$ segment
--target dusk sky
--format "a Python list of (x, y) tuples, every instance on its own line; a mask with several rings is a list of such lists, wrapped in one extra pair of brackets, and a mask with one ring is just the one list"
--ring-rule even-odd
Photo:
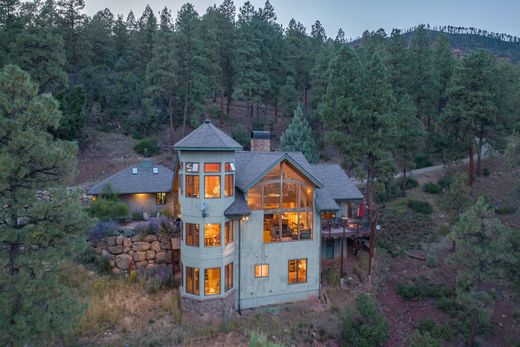
[[(347, 38), (359, 36), (365, 30), (375, 30), (382, 27), (389, 33), (393, 27), (406, 28), (422, 23), (428, 23), (433, 26), (451, 25), (468, 27), (472, 26), (486, 30), (520, 36), (520, 0), (432, 0), (428, 1), (418, 0), (366, 0), (362, 1), (344, 0), (298, 0), (270, 0), (278, 17), (278, 22), (286, 26), (292, 17), (303, 23), (309, 31), (312, 24), (316, 19), (320, 20), (326, 30), (328, 36), (334, 37), (338, 29), (342, 27), (346, 34)], [(86, 12), (90, 15), (101, 9), (108, 7), (113, 13), (126, 15), (132, 9), (138, 18), (148, 3), (156, 13), (165, 6), (171, 9), (174, 15), (185, 1), (173, 0), (86, 0)], [(199, 14), (203, 14), (209, 6), (221, 1), (209, 0), (192, 0)], [(252, 0), (254, 7), (263, 6), (265, 0)], [(237, 9), (242, 5), (244, 1), (234, 1)]]

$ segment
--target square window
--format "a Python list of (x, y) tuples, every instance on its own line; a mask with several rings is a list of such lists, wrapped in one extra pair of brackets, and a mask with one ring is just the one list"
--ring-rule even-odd
[(220, 173), (221, 171), (221, 164), (219, 163), (205, 163), (204, 166), (205, 172), (208, 173)]
[(255, 265), (255, 277), (257, 278), (268, 277), (269, 275), (269, 265), (267, 264), (262, 264), (258, 265)]
[(221, 225), (219, 224), (205, 224), (204, 227), (204, 243), (205, 247), (208, 247), (221, 246)]
[(156, 205), (165, 205), (167, 201), (167, 193), (163, 192), (161, 193), (156, 193)]
[(198, 173), (199, 171), (199, 163), (195, 162), (186, 162), (186, 172)]

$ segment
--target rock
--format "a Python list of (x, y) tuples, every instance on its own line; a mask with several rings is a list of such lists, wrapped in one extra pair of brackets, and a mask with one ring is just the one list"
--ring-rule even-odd
[(95, 247), (95, 250), (96, 254), (101, 255), (102, 253), (102, 249), (97, 247), (96, 249)]
[(146, 253), (144, 252), (134, 252), (132, 256), (135, 262), (141, 262), (145, 261), (146, 257)]
[(117, 245), (109, 247), (108, 250), (111, 253), (115, 255), (117, 255), (123, 253), (123, 246), (121, 244), (117, 244)]
[(172, 249), (172, 245), (171, 240), (167, 239), (169, 240), (162, 241), (160, 245), (161, 248), (167, 250), (168, 250)]
[(87, 273), (87, 277), (93, 279), (91, 278), (95, 278), (96, 275), (94, 271), (90, 271)]
[(149, 264), (145, 261), (143, 262), (136, 262), (135, 264), (137, 268), (144, 268)]
[(110, 260), (109, 263), (112, 268), (116, 267), (115, 266), (115, 261), (114, 260)]
[(145, 251), (149, 249), (150, 249), (150, 244), (147, 242), (134, 242), (132, 245), (133, 250), (136, 251)]
[(153, 241), (151, 244), (151, 248), (152, 250), (157, 252), (161, 250), (161, 243), (157, 241)]
[(122, 245), (123, 243), (124, 237), (121, 235), (120, 235), (116, 237), (116, 244), (118, 245)]
[(148, 260), (148, 264), (152, 264), (156, 262), (153, 260)]
[(106, 241), (104, 240), (102, 240), (97, 242), (96, 247), (102, 249), (107, 249), (108, 247), (108, 245)]
[(115, 266), (112, 270), (112, 273), (117, 274), (122, 274), (122, 271), (116, 267)]
[(168, 264), (172, 262), (172, 255), (170, 251), (165, 251), (167, 252), (158, 252), (156, 255), (156, 262), (159, 263), (166, 263)]
[(114, 260), (115, 256), (110, 253), (106, 250), (102, 250), (101, 255), (103, 257), (105, 257), (111, 260)]
[(133, 242), (140, 241), (141, 241), (141, 237), (140, 235), (136, 235), (131, 238), (131, 239)]
[(132, 239), (130, 238), (124, 238), (123, 243), (124, 246), (127, 247), (131, 247), (132, 245)]
[(158, 267), (158, 265), (154, 263), (148, 263), (150, 264), (146, 265), (146, 269), (154, 269)]
[(124, 247), (123, 249), (123, 253), (129, 253), (131, 250), (131, 248), (129, 247)]
[(132, 258), (130, 255), (125, 254), (119, 254), (115, 259), (116, 264), (118, 268), (122, 270), (127, 270), (129, 267), (130, 262), (131, 264)]
[(157, 236), (155, 235), (146, 235), (143, 239), (143, 241), (148, 242), (158, 241), (157, 240)]
[(145, 255), (147, 260), (151, 260), (155, 259), (156, 255), (155, 251), (151, 250), (147, 251), (146, 251)]
[(116, 237), (114, 236), (110, 236), (105, 239), (108, 246), (112, 246), (116, 245)]

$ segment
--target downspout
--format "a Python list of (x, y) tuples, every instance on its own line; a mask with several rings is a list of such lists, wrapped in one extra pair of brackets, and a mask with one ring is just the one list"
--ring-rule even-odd
[(238, 221), (238, 255), (239, 257), (238, 266), (238, 309), (239, 315), (241, 315), (241, 294), (240, 296), (241, 290), (240, 282), (241, 280), (241, 224), (242, 220), (240, 218)]

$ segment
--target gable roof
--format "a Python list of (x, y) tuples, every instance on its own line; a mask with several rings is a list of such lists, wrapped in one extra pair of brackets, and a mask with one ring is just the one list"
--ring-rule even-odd
[(235, 199), (233, 203), (224, 211), (224, 215), (227, 217), (235, 217), (246, 216), (250, 215), (250, 211), (248, 207), (248, 204), (243, 195), (239, 190), (235, 190)]
[(340, 208), (337, 204), (335, 200), (331, 197), (327, 189), (317, 189), (316, 192), (316, 199), (315, 199), (317, 207), (320, 212), (329, 211), (336, 211), (340, 210)]
[[(88, 195), (96, 195), (101, 194), (105, 186), (110, 185), (113, 191), (118, 194), (154, 193), (164, 192), (168, 192), (172, 191), (173, 185), (174, 172), (166, 167), (159, 165), (153, 165), (150, 160), (143, 160), (142, 165), (135, 165), (127, 168), (93, 185), (87, 192)], [(153, 174), (153, 168), (157, 168), (159, 173)], [(133, 174), (132, 170), (137, 168), (137, 174)]]
[(299, 170), (311, 181), (318, 187), (322, 187), (322, 183), (317, 179), (313, 173), (312, 168), (301, 152), (255, 152), (239, 151), (235, 153), (236, 173), (236, 180), (235, 184), (240, 190), (245, 191), (249, 189), (253, 186), (274, 168), (278, 164), (285, 160), (289, 161), (292, 164)]
[(332, 163), (319, 163), (317, 164), (311, 164), (312, 170), (316, 176), (323, 184), (329, 195), (335, 200), (361, 200), (364, 198), (362, 193), (358, 189), (354, 183), (340, 166), (340, 165)]
[(228, 151), (241, 150), (242, 146), (237, 142), (218, 128), (212, 124), (210, 120), (205, 120), (203, 124), (175, 144), (173, 149), (182, 150), (194, 150), (217, 151)]

